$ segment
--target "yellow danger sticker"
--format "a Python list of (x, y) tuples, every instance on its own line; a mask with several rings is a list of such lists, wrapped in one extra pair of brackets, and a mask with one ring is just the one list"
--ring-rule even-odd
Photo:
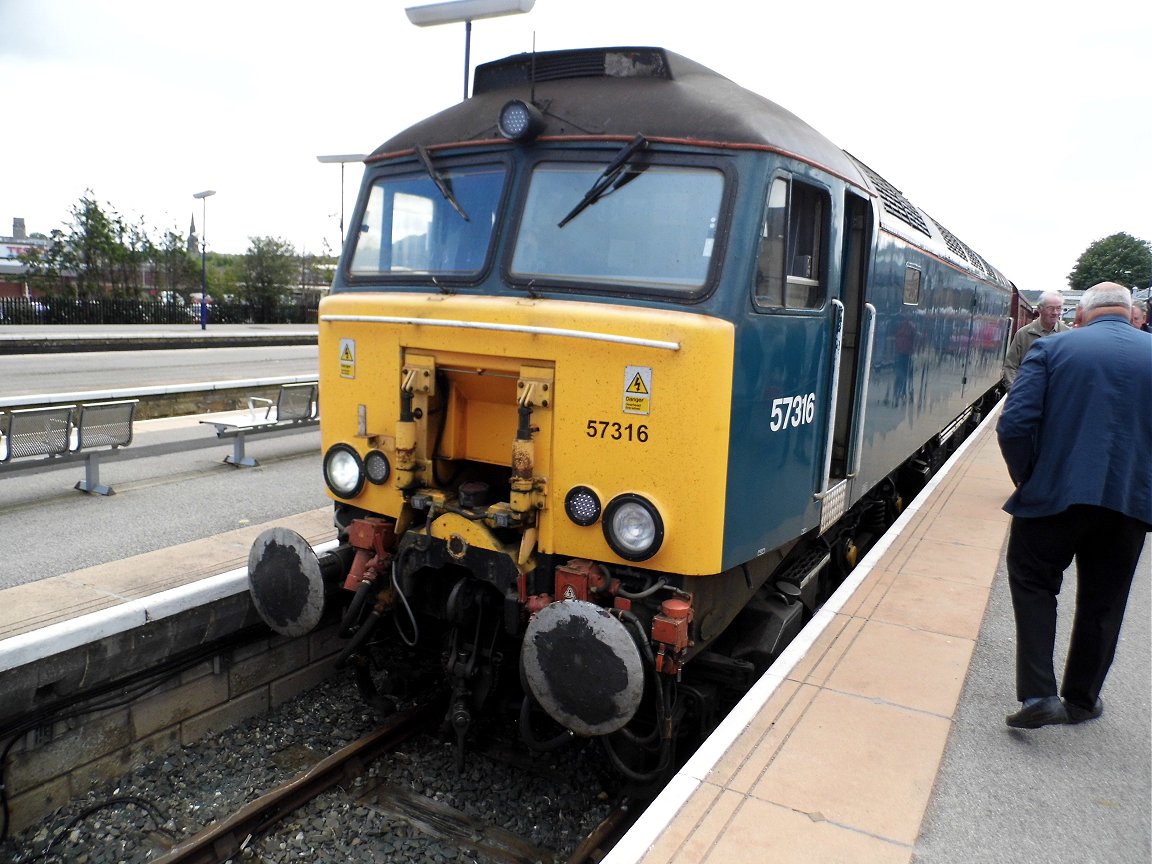
[(652, 382), (652, 367), (632, 366), (627, 366), (624, 378), (623, 409), (624, 413), (647, 415), (651, 414)]
[(355, 339), (342, 339), (340, 343), (339, 352), (339, 359), (340, 377), (354, 379), (356, 362), (355, 357)]

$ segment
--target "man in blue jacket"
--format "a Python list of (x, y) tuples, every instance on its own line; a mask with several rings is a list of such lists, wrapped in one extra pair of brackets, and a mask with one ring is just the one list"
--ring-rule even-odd
[[(1115, 283), (1101, 283), (1085, 291), (1080, 300), (1081, 327), (1034, 342), (1025, 355), (996, 427), (1000, 448), (1016, 488), (1003, 509), (1013, 515), (1006, 558), (1017, 633), (1016, 689), (1022, 708), (1005, 719), (1008, 725), (1019, 729), (1078, 722), (1099, 717), (1104, 708), (1099, 695), (1115, 653), (1130, 586), (1148, 531), (1152, 530), (1152, 463), (1145, 454), (1152, 437), (1152, 335), (1130, 326), (1131, 291)], [(1053, 667), (1057, 604), (1063, 573), (1075, 557), (1077, 564), (1077, 599), (1070, 646), (1059, 697)]]

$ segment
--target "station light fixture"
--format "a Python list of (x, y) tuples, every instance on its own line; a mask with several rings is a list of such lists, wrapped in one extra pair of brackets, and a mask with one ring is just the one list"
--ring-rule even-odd
[(422, 27), (465, 22), (464, 100), (468, 99), (469, 85), (471, 24), (473, 20), (526, 13), (533, 8), (535, 0), (445, 0), (447, 1), (408, 7), (404, 10), (411, 24)]

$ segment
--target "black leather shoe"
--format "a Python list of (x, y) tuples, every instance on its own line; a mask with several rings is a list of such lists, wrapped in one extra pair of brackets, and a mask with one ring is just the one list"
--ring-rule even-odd
[(1064, 702), (1065, 707), (1068, 718), (1068, 723), (1073, 724), (1077, 724), (1089, 720), (1095, 719), (1101, 716), (1103, 712), (1103, 706), (1102, 701), (1099, 697), (1091, 709), (1087, 709), (1068, 701)]
[(1060, 725), (1069, 723), (1069, 714), (1060, 698), (1055, 696), (1045, 698), (1034, 704), (1006, 717), (1006, 722), (1009, 727), (1028, 729), (1038, 728), (1047, 725)]

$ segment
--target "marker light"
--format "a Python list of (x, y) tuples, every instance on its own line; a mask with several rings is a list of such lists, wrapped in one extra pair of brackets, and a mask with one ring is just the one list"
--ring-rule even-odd
[(629, 493), (615, 497), (605, 509), (603, 528), (605, 539), (615, 553), (626, 560), (638, 561), (650, 558), (659, 550), (664, 536), (663, 522), (656, 508), (641, 496)]
[(365, 477), (364, 466), (357, 452), (348, 444), (336, 444), (328, 450), (324, 457), (323, 470), (325, 480), (330, 490), (340, 498), (354, 498), (361, 490)]
[(538, 136), (545, 126), (543, 116), (534, 106), (519, 100), (511, 100), (501, 108), (498, 124), (499, 131), (505, 138), (515, 141), (526, 141), (531, 140)]
[(593, 490), (586, 486), (575, 486), (567, 494), (564, 505), (566, 514), (576, 525), (587, 526), (594, 524), (599, 518), (601, 514), (601, 503), (599, 498)]
[(372, 450), (364, 457), (364, 466), (367, 479), (374, 484), (379, 485), (388, 481), (390, 474), (390, 464), (385, 454), (377, 450)]

